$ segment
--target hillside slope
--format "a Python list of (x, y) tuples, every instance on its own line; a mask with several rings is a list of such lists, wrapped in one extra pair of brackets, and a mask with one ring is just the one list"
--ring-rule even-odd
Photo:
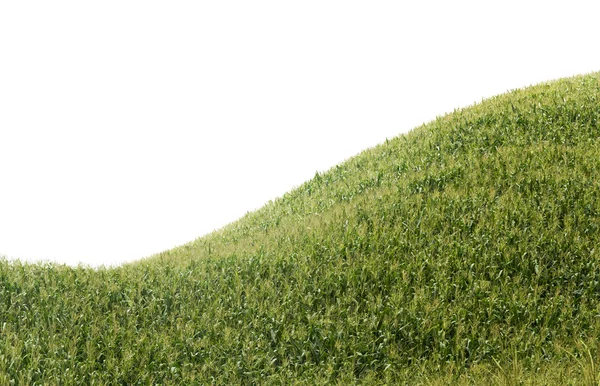
[(547, 83), (502, 95), (445, 116), (363, 153), (316, 177), (278, 199), (222, 229), (189, 244), (119, 268), (93, 270), (53, 265), (30, 265), (4, 261), (0, 262), (0, 385), (14, 379), (17, 384), (174, 384), (333, 383), (508, 383), (516, 379), (542, 383), (596, 382), (600, 334), (600, 72)]

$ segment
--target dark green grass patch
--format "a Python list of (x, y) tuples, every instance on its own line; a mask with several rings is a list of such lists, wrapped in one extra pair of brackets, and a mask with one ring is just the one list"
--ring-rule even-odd
[(0, 384), (138, 384), (347, 384), (351, 383), (380, 384), (595, 384), (598, 380), (598, 342), (600, 338), (600, 181), (599, 74), (590, 74), (514, 91), (447, 115), (369, 150), (315, 177), (277, 200), (212, 234), (146, 260), (110, 269), (93, 269), (0, 262)]

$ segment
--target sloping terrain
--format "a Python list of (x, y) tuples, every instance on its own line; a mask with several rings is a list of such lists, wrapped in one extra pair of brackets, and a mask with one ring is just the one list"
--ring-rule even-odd
[(439, 118), (350, 159), (226, 227), (192, 243), (119, 268), (95, 269), (0, 262), (0, 384), (96, 384), (184, 384), (463, 383), (591, 384), (598, 381), (600, 321), (600, 72), (543, 84), (505, 94)]

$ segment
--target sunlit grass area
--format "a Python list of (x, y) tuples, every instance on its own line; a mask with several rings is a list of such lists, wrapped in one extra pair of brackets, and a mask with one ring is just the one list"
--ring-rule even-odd
[(95, 269), (1, 261), (0, 266), (0, 384), (197, 384), (532, 384), (597, 384), (600, 379), (600, 167), (600, 73), (542, 84), (498, 96), (446, 115), (357, 155), (222, 229), (186, 245), (122, 267)]

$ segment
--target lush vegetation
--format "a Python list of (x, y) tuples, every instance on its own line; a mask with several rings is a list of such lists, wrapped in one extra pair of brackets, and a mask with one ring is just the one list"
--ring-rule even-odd
[(256, 384), (355, 384), (597, 384), (599, 378), (600, 320), (600, 73), (520, 89), (449, 114), (371, 149), (326, 172), (236, 222), (194, 242), (141, 261), (116, 268), (96, 269), (0, 262), (0, 384)]

